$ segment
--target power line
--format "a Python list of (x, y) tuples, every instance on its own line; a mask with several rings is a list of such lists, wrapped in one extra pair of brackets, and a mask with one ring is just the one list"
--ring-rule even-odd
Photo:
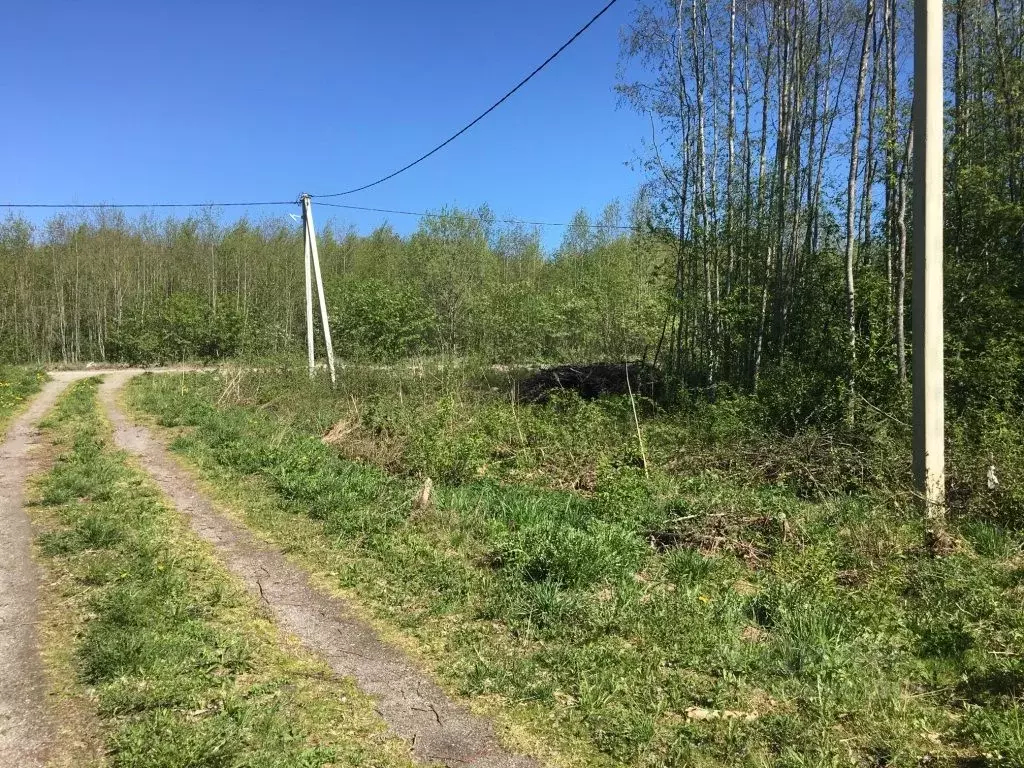
[(297, 205), (297, 200), (284, 201), (223, 202), (187, 203), (88, 203), (84, 204), (76, 203), (0, 203), (0, 208), (13, 209), (87, 209), (98, 208), (121, 209), (164, 208), (194, 208), (217, 207), (245, 207), (268, 206)]
[[(443, 218), (448, 214), (442, 213), (416, 212), (410, 211), (347, 205), (334, 203), (317, 202), (316, 205), (341, 209), (418, 217), (423, 218)], [(532, 221), (513, 219), (494, 219), (495, 222), (502, 223), (549, 227), (570, 227), (573, 223)], [(593, 222), (592, 227), (625, 230), (637, 230), (636, 226), (602, 224)]]
[[(286, 201), (222, 202), (208, 203), (123, 203), (111, 204), (103, 203), (81, 204), (19, 203), (0, 203), (0, 208), (11, 209), (104, 209), (187, 208), (221, 207), (290, 206), (299, 204), (296, 200)], [(317, 205), (347, 210), (419, 217), (420, 218), (443, 218), (446, 214), (359, 206), (317, 201)], [(536, 221), (513, 219), (494, 219), (499, 223), (549, 227), (570, 227), (573, 223)], [(592, 226), (623, 230), (635, 230), (635, 226), (598, 224)]]
[[(300, 205), (299, 200), (285, 201), (220, 202), (198, 203), (0, 203), (1, 209), (125, 209), (174, 208), (285, 206)], [(320, 206), (356, 211), (411, 216), (422, 218), (442, 218), (449, 214), (370, 207), (324, 202), (316, 202)], [(550, 227), (571, 227), (573, 222), (550, 222), (515, 219), (493, 219), (497, 222), (502, 223)], [(602, 224), (593, 225), (613, 229), (629, 230), (638, 229), (634, 226)]]
[[(432, 156), (468, 131), (500, 106), (543, 70), (580, 37), (610, 9), (619, 0), (611, 0), (569, 39), (513, 88), (482, 113), (446, 140), (412, 162), (390, 174), (368, 184), (341, 192), (310, 196), (316, 198), (329, 198), (349, 195), (377, 186), (405, 172)], [(0, 203), (1, 209), (118, 209), (236, 207), (279, 206), (299, 204), (296, 200), (282, 201), (214, 202), (190, 203)], [(424, 217), (437, 216), (432, 214), (348, 206), (334, 206), (345, 208)], [(542, 226), (569, 226), (561, 223), (533, 222), (522, 222), (511, 220), (502, 220), (506, 223), (518, 223)], [(620, 229), (632, 229), (628, 227), (615, 226)]]
[(605, 6), (567, 41), (512, 89), (473, 120), (443, 142), (413, 161), (393, 172), (368, 184), (344, 191), (330, 194), (313, 195), (314, 198), (325, 198), (345, 196), (369, 189), (390, 180), (421, 163), (454, 141), (473, 127), (495, 110), (517, 92), (545, 68), (580, 37), (615, 4), (618, 0), (611, 0)]

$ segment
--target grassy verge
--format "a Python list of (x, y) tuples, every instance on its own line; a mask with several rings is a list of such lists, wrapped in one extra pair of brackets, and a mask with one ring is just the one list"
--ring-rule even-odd
[[(324, 578), (357, 595), (377, 619), (413, 643), (451, 689), (488, 705), (541, 739), (550, 734), (583, 762), (630, 765), (831, 766), (1001, 765), (1024, 764), (1023, 667), (1017, 655), (1024, 636), (1024, 570), (1019, 532), (976, 520), (958, 523), (959, 551), (936, 560), (925, 549), (923, 528), (912, 512), (869, 496), (802, 500), (785, 487), (726, 479), (711, 472), (643, 470), (620, 444), (601, 452), (623, 403), (529, 406), (461, 404), (451, 390), (440, 393), (434, 411), (448, 414), (433, 424), (407, 423), (401, 410), (416, 382), (399, 381), (398, 404), (386, 415), (367, 413), (386, 406), (343, 378), (340, 397), (287, 377), (201, 377), (142, 377), (131, 386), (132, 403), (181, 433), (173, 444), (258, 530), (286, 545)], [(440, 476), (433, 507), (418, 511), (412, 502), (420, 483), (385, 457), (370, 463), (374, 448), (345, 446), (346, 435), (367, 435), (366, 423), (399, 425), (377, 436), (385, 447), (403, 429), (402, 453), (464, 469)], [(465, 444), (459, 421), (479, 420), (475, 435), (492, 429), (528, 445), (533, 477), (518, 475), (519, 460), (492, 450), (496, 442)], [(578, 456), (593, 457), (594, 479), (584, 488), (554, 482)], [(561, 454), (541, 438), (545, 431), (559, 435)], [(334, 447), (320, 439), (337, 416)]]
[(4, 433), (8, 424), (29, 397), (38, 392), (42, 384), (46, 379), (46, 375), (41, 370), (29, 368), (0, 365), (0, 437)]
[(74, 384), (46, 424), (63, 452), (54, 470), (39, 481), (36, 521), (41, 530), (38, 545), (51, 578), (47, 658), (78, 678), (79, 692), (92, 700), (112, 766), (248, 766), (407, 765), (401, 746), (385, 736), (371, 705), (351, 684), (334, 679), (326, 668), (280, 637), (255, 601), (222, 571), (206, 547), (190, 533), (181, 517), (166, 507), (142, 475), (111, 447), (95, 401), (96, 379)]

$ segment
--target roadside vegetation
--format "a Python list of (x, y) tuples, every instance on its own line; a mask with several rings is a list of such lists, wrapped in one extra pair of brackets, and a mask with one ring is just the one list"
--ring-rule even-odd
[(402, 748), (386, 737), (370, 703), (351, 684), (335, 679), (323, 664), (286, 645), (258, 604), (223, 572), (205, 546), (191, 534), (182, 518), (167, 508), (145, 478), (109, 445), (106, 426), (98, 412), (95, 398), (98, 379), (73, 384), (46, 425), (61, 452), (55, 469), (39, 481), (34, 518), (42, 530), (37, 543), (50, 578), (46, 656), (65, 664), (70, 686), (98, 714), (109, 765), (162, 768), (185, 766), (226, 767), (406, 766)]
[[(411, 641), (447, 686), (534, 733), (547, 734), (586, 762), (625, 765), (1011, 765), (1024, 763), (1024, 724), (1021, 709), (1024, 573), (1020, 530), (987, 516), (990, 505), (976, 505), (950, 517), (951, 538), (941, 556), (925, 545), (925, 529), (901, 483), (907, 469), (891, 455), (871, 463), (850, 446), (806, 436), (769, 444), (732, 411), (743, 404), (698, 405), (666, 414), (650, 403), (613, 395), (588, 401), (563, 390), (541, 404), (516, 403), (497, 373), (429, 367), (417, 371), (346, 369), (336, 392), (301, 373), (225, 373), (136, 379), (129, 392), (132, 404), (178, 434), (172, 447), (193, 462), (222, 499), (327, 580), (354, 593), (383, 626)], [(430, 504), (418, 503), (426, 476), (435, 482)]]
[(46, 374), (37, 368), (0, 365), (0, 435), (2, 435), (9, 422), (25, 401), (38, 391), (46, 378)]

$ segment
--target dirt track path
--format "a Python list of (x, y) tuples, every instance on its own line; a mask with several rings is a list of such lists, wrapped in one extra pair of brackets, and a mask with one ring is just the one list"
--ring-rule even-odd
[(136, 372), (126, 371), (107, 374), (99, 396), (114, 429), (114, 443), (136, 456), (144, 469), (152, 476), (160, 489), (188, 519), (198, 535), (213, 545), (226, 566), (266, 603), (280, 625), (327, 661), (335, 673), (351, 678), (375, 700), (380, 714), (394, 732), (409, 742), (413, 758), (423, 762), (440, 762), (451, 767), (471, 765), (483, 768), (528, 768), (536, 765), (532, 759), (511, 755), (500, 745), (489, 723), (452, 701), (397, 649), (383, 642), (369, 626), (355, 617), (343, 601), (326, 594), (311, 585), (305, 573), (242, 526), (220, 514), (157, 438), (147, 429), (128, 420), (118, 402), (118, 392)]
[(47, 701), (47, 684), (40, 656), (37, 631), (38, 613), (38, 569), (32, 557), (32, 528), (24, 507), (26, 482), (29, 476), (46, 468), (41, 437), (37, 425), (71, 381), (91, 375), (88, 371), (55, 373), (24, 412), (12, 424), (0, 448), (0, 768), (34, 768), (45, 764), (56, 744), (57, 732)]

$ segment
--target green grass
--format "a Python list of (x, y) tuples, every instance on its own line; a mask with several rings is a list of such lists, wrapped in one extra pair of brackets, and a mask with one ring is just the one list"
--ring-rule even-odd
[(81, 691), (93, 701), (103, 731), (110, 765), (140, 767), (246, 767), (353, 765), (407, 765), (401, 747), (385, 736), (371, 705), (349, 682), (334, 679), (325, 666), (283, 641), (254, 600), (224, 572), (176, 513), (167, 508), (142, 474), (127, 463), (122, 453), (112, 449), (95, 401), (96, 379), (74, 384), (46, 424), (63, 452), (54, 470), (39, 480), (36, 519), (42, 530), (38, 544), (51, 580), (58, 584), (46, 613), (63, 621), (64, 630), (51, 628), (48, 658), (59, 657), (53, 646), (71, 645), (70, 664)]
[(42, 384), (46, 379), (46, 375), (40, 370), (31, 368), (0, 365), (0, 437), (3, 434), (9, 422), (26, 401), (40, 389)]
[[(517, 406), (459, 384), (430, 395), (424, 379), (358, 371), (343, 375), (339, 395), (289, 375), (142, 377), (129, 390), (133, 405), (179, 433), (174, 445), (253, 526), (280, 542), (322, 577), (355, 594), (382, 625), (417, 648), (447, 686), (516, 725), (520, 740), (548, 740), (581, 764), (770, 766), (1024, 765), (1021, 705), (1024, 671), (1017, 654), (1024, 639), (1024, 564), (1019, 531), (966, 519), (954, 531), (962, 547), (952, 555), (934, 559), (922, 545), (925, 530), (914, 512), (883, 496), (820, 493), (810, 502), (790, 482), (772, 483), (746, 469), (698, 471), (695, 459), (672, 463), (667, 439), (651, 439), (652, 475), (646, 478), (630, 440), (628, 401), (585, 403), (565, 397), (547, 406)], [(696, 425), (688, 434), (668, 416), (645, 412), (646, 435), (674, 434), (676, 453), (707, 451), (714, 425)], [(439, 482), (431, 510), (415, 510), (412, 501), (425, 472)], [(343, 419), (339, 446), (324, 445), (319, 436)], [(368, 385), (387, 375), (393, 397), (376, 396)], [(801, 463), (780, 455), (779, 466)]]

